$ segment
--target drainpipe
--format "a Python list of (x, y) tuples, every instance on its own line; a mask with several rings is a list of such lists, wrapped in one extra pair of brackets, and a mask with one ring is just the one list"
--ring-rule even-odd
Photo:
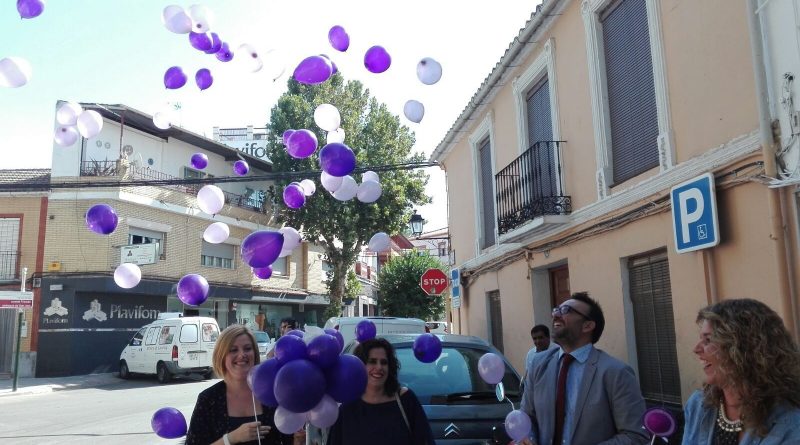
[[(765, 175), (772, 178), (777, 177), (776, 155), (771, 125), (764, 55), (762, 51), (763, 46), (760, 20), (756, 12), (758, 6), (756, 0), (746, 0), (748, 25), (750, 37), (752, 62), (753, 66), (758, 112), (760, 142), (764, 161)], [(770, 232), (770, 238), (776, 242), (775, 249), (775, 265), (778, 282), (778, 288), (781, 305), (781, 312), (788, 330), (795, 340), (798, 340), (797, 329), (798, 317), (790, 284), (790, 273), (788, 269), (786, 231), (786, 217), (782, 210), (785, 206), (783, 202), (784, 196), (781, 188), (767, 189), (767, 193), (769, 212)]]

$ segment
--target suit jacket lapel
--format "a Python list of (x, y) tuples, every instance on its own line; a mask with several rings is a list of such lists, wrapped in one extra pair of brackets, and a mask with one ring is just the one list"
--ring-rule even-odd
[(552, 444), (555, 427), (555, 411), (557, 383), (559, 368), (558, 352), (555, 352), (548, 364), (546, 369), (546, 373), (544, 381), (548, 382), (545, 400), (545, 404), (548, 408), (542, 413), (537, 413), (540, 427), (539, 431), (540, 435), (540, 443), (545, 444)]
[(566, 426), (570, 432), (570, 437), (575, 438), (575, 428), (579, 421), (583, 412), (585, 402), (593, 381), (597, 367), (597, 363), (599, 359), (599, 351), (593, 347), (591, 352), (584, 367), (583, 375), (580, 384), (573, 417), (572, 424)]

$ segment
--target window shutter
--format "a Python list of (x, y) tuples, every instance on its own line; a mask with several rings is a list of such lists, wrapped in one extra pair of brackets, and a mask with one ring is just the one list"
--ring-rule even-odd
[(490, 140), (487, 138), (480, 146), (479, 151), (481, 178), (481, 195), (482, 221), (482, 236), (481, 248), (486, 248), (495, 244), (495, 234), (494, 187), (494, 177), (492, 169)]
[(658, 165), (658, 126), (650, 42), (645, 0), (623, 0), (612, 4), (600, 16), (603, 32), (612, 153), (613, 175), (614, 184), (618, 184)]
[(222, 244), (213, 244), (203, 241), (202, 244), (201, 255), (206, 256), (211, 256), (219, 258), (232, 259), (234, 258), (234, 252), (235, 250), (233, 245), (221, 243)]
[(669, 271), (666, 251), (629, 260), (630, 288), (634, 317), (639, 377), (643, 396), (646, 400), (681, 404), (681, 393), (679, 369), (677, 359), (673, 309)]
[(546, 141), (553, 141), (552, 129), (551, 108), (548, 79), (546, 77), (535, 85), (528, 96), (527, 102), (528, 138), (534, 152), (530, 158), (534, 193), (534, 198), (557, 196), (556, 181), (555, 160), (553, 154), (554, 144), (550, 144)]
[(503, 335), (502, 318), (500, 296), (499, 291), (492, 291), (487, 294), (487, 298), (489, 307), (490, 325), (489, 327), (490, 331), (490, 341), (499, 351), (503, 352), (504, 348), (503, 341)]

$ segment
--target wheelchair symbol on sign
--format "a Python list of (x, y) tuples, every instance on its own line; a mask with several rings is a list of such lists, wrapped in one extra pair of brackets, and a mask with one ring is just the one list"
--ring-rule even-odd
[(706, 224), (700, 224), (702, 225), (698, 225), (697, 229), (698, 239), (702, 240), (707, 238), (708, 236)]

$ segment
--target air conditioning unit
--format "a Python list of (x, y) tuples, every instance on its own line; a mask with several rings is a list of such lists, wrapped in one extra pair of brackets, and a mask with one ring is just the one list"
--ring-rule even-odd
[(33, 288), (40, 288), (41, 286), (41, 278), (37, 277), (36, 277), (32, 279), (32, 284)]
[(62, 263), (59, 261), (52, 261), (48, 263), (47, 268), (48, 272), (60, 272), (62, 269)]

